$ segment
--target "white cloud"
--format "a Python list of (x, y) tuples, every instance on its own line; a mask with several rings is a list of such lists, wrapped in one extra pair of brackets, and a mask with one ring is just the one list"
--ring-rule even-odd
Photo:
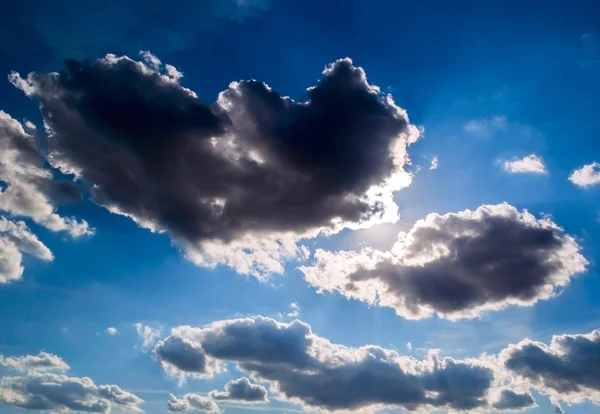
[(542, 159), (538, 156), (534, 154), (531, 154), (522, 158), (516, 158), (509, 161), (504, 161), (503, 166), (504, 170), (511, 173), (529, 173), (546, 174), (547, 172), (545, 165)]
[[(117, 334), (118, 332), (117, 328), (113, 327), (108, 327), (106, 330), (106, 332), (109, 336), (113, 336)], [(137, 327), (136, 325), (136, 329), (137, 331)], [(139, 335), (139, 330), (138, 333)]]
[(289, 305), (290, 311), (285, 315), (289, 318), (296, 318), (300, 316), (300, 306), (296, 303), (294, 302)]
[(169, 394), (168, 401), (168, 412), (198, 412), (212, 414), (220, 413), (221, 411), (218, 406), (212, 398), (193, 393), (189, 393), (178, 399), (174, 394)]
[(499, 130), (505, 129), (507, 125), (507, 120), (505, 116), (495, 116), (488, 118), (483, 118), (471, 120), (464, 125), (464, 130), (469, 133), (475, 136), (482, 137), (489, 137), (495, 132)]
[(17, 357), (6, 357), (0, 354), (0, 365), (11, 370), (21, 372), (36, 372), (59, 371), (67, 371), (71, 368), (63, 359), (56, 355), (41, 351), (38, 355), (29, 355)]
[(52, 261), (54, 258), (52, 253), (28, 228), (23, 221), (16, 222), (12, 222), (1, 216), (0, 217), (0, 284), (15, 281), (21, 279), (24, 269), (22, 265), (22, 253), (28, 254), (45, 261)]
[(408, 350), (412, 350), (413, 348), (413, 346), (411, 342), (407, 342), (406, 346)]
[(591, 163), (583, 166), (573, 171), (569, 177), (569, 181), (576, 185), (580, 187), (588, 187), (600, 184), (600, 163), (596, 162)]
[(432, 158), (431, 163), (429, 168), (430, 170), (434, 170), (438, 168), (438, 157), (436, 156)]
[(399, 316), (410, 319), (419, 319), (437, 315), (448, 319), (475, 318), (482, 312), (501, 309), (507, 306), (528, 306), (553, 296), (560, 287), (566, 286), (574, 275), (585, 271), (588, 262), (580, 253), (580, 247), (574, 238), (564, 234), (563, 230), (548, 218), (538, 219), (526, 211), (522, 212), (507, 204), (481, 206), (477, 209), (442, 215), (432, 214), (417, 222), (409, 232), (401, 232), (391, 250), (381, 251), (367, 248), (357, 252), (345, 251), (331, 252), (320, 249), (315, 251), (315, 264), (300, 267), (307, 281), (320, 292), (338, 292), (350, 299), (356, 299), (372, 305), (393, 308)]
[(37, 129), (36, 125), (32, 122), (28, 120), (26, 120), (24, 124), (26, 128), (31, 130), (35, 130)]
[(139, 337), (142, 342), (142, 349), (147, 350), (155, 344), (162, 334), (162, 327), (158, 326), (152, 326), (143, 324), (139, 322), (134, 324), (134, 326)]

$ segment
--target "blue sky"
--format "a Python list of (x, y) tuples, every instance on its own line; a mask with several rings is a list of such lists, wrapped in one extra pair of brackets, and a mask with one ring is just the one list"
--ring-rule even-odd
[[(600, 356), (600, 280), (596, 264), (600, 243), (600, 129), (596, 114), (600, 106), (600, 9), (594, 1), (493, 1), (423, 2), (314, 0), (190, 1), (170, 10), (158, 1), (121, 3), (113, 0), (76, 6), (36, 0), (27, 5), (12, 2), (0, 18), (0, 67), (7, 77), (0, 85), (0, 218), (0, 412), (43, 409), (102, 412), (166, 412), (170, 392), (173, 396), (172, 410), (200, 410), (195, 394), (211, 409), (229, 413), (351, 409), (360, 412), (401, 410), (503, 412), (497, 398), (503, 388), (519, 395), (529, 413), (551, 412), (553, 404), (568, 413), (596, 413), (600, 399), (598, 364)], [(176, 146), (187, 142), (184, 154), (197, 151), (189, 137), (203, 134), (229, 138), (255, 164), (300, 195), (281, 195), (281, 205), (268, 200), (271, 182), (256, 184), (262, 176), (236, 172), (249, 180), (242, 186), (208, 156), (189, 162)], [(323, 376), (346, 369), (351, 373), (323, 381), (338, 390), (313, 390), (298, 366), (284, 368), (264, 358), (295, 346), (308, 340), (309, 363)], [(367, 194), (365, 184), (382, 186), (400, 217), (375, 224), (358, 220), (349, 196)], [(430, 393), (410, 407), (401, 389), (370, 391), (382, 380), (366, 355), (414, 375), (408, 382)], [(299, 107), (285, 114), (270, 106), (263, 84), (295, 101), (307, 101), (307, 87), (326, 84), (329, 78), (333, 86), (321, 89), (324, 102), (338, 102), (340, 110), (319, 106), (306, 116)], [(231, 218), (210, 222), (186, 208), (189, 199), (210, 197), (231, 207)], [(243, 376), (268, 393), (268, 402), (210, 393)], [(269, 349), (223, 350), (226, 332), (236, 326)], [(431, 384), (444, 378), (452, 384), (452, 360), (468, 371), (448, 395)], [(45, 74), (64, 69), (64, 59), (91, 60), (69, 71), (72, 83)], [(154, 81), (135, 91), (147, 107), (125, 95), (138, 78), (117, 78), (126, 73)], [(534, 347), (561, 368), (544, 369), (526, 351)], [(45, 376), (58, 384), (63, 401), (35, 383)], [(468, 380), (482, 370), (494, 378), (480, 390)], [(94, 383), (79, 394), (70, 388), (72, 383), (88, 376)], [(368, 77), (344, 84), (345, 70), (357, 74), (361, 66)], [(101, 384), (114, 384), (132, 395), (104, 393)], [(214, 109), (220, 92), (231, 107), (222, 114)], [(471, 297), (460, 284), (466, 277), (478, 289)], [(394, 173), (403, 180), (405, 189), (383, 181)], [(295, 174), (318, 177), (309, 184), (298, 184)], [(108, 53), (133, 59), (99, 62)], [(379, 143), (400, 142), (398, 159), (390, 148)], [(582, 346), (565, 347), (558, 335)], [(343, 88), (359, 88), (356, 99)], [(394, 245), (398, 233), (409, 238)], [(229, 84), (254, 78), (256, 83)], [(71, 369), (55, 362), (60, 357)]]

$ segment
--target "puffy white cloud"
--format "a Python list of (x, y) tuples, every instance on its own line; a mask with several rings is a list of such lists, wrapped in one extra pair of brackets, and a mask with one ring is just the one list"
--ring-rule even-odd
[[(113, 336), (117, 334), (118, 333), (118, 329), (114, 327), (109, 327), (106, 329), (106, 333), (110, 336)], [(136, 326), (136, 332), (137, 330), (137, 324)], [(139, 335), (139, 330), (138, 333)]]
[(4, 217), (0, 216), (0, 284), (18, 280), (22, 277), (24, 269), (22, 265), (22, 253), (28, 254), (45, 261), (52, 261), (54, 258), (52, 253), (28, 228), (23, 221), (16, 222), (10, 221)]
[(263, 403), (268, 402), (267, 393), (268, 395), (266, 388), (259, 384), (254, 384), (246, 377), (241, 377), (241, 378), (229, 381), (225, 384), (224, 391), (219, 391), (215, 390), (210, 392), (209, 396), (215, 400), (223, 400), (241, 403)]
[(171, 412), (190, 412), (188, 411), (215, 414), (221, 412), (218, 406), (212, 398), (192, 393), (188, 393), (181, 398), (177, 398), (174, 394), (169, 394), (168, 401), (168, 411)]
[(569, 181), (578, 186), (583, 188), (592, 186), (600, 184), (600, 163), (596, 162), (592, 162), (577, 169), (575, 169), (569, 177)]
[(547, 172), (545, 165), (541, 157), (534, 154), (531, 154), (522, 158), (517, 158), (504, 162), (503, 165), (504, 170), (511, 173), (525, 173), (546, 174)]
[[(211, 106), (200, 102), (195, 93), (179, 84), (182, 74), (145, 51), (141, 62), (110, 55), (91, 63), (69, 62), (60, 75), (32, 73), (25, 79), (14, 73), (11, 78), (14, 84), (39, 102), (50, 134), (50, 163), (62, 171), (72, 173), (87, 187), (93, 200), (114, 213), (126, 216), (152, 231), (167, 232), (193, 263), (210, 267), (222, 264), (263, 279), (274, 273), (282, 273), (285, 261), (305, 258), (308, 252), (300, 240), (338, 232), (345, 228), (362, 228), (398, 220), (398, 209), (392, 194), (411, 183), (411, 175), (403, 169), (408, 161), (407, 148), (419, 138), (420, 130), (410, 123), (406, 112), (376, 86), (368, 82), (364, 71), (347, 59), (340, 59), (326, 67), (318, 84), (306, 89), (306, 102), (297, 102), (256, 81), (232, 82)], [(164, 168), (175, 163), (179, 168)]]
[(162, 327), (154, 325), (155, 326), (147, 325), (139, 322), (134, 324), (134, 327), (139, 337), (142, 342), (142, 349), (146, 350), (150, 348), (155, 344), (162, 334)]
[(11, 370), (21, 372), (36, 372), (59, 371), (67, 371), (71, 368), (62, 358), (56, 355), (42, 351), (37, 355), (29, 355), (17, 357), (6, 357), (0, 354), (0, 365)]
[(393, 308), (399, 316), (411, 319), (419, 319), (435, 315), (449, 319), (476, 318), (482, 311), (497, 310), (509, 305), (528, 306), (553, 296), (560, 287), (566, 286), (574, 275), (585, 271), (588, 262), (580, 253), (580, 247), (574, 238), (566, 234), (548, 217), (538, 219), (527, 211), (521, 212), (507, 204), (481, 206), (477, 209), (442, 215), (432, 214), (417, 222), (409, 232), (399, 234), (396, 243), (388, 252), (366, 248), (359, 252), (340, 251), (330, 252), (317, 249), (313, 265), (300, 267), (307, 281), (321, 292), (339, 292), (349, 298), (361, 300), (369, 304)]

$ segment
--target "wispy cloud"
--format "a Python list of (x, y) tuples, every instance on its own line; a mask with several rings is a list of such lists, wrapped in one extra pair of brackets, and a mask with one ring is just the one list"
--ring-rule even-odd
[(495, 116), (487, 118), (483, 118), (475, 119), (471, 120), (464, 125), (464, 130), (470, 134), (480, 137), (489, 137), (495, 132), (499, 130), (505, 129), (508, 123), (505, 116), (501, 115), (502, 116)]

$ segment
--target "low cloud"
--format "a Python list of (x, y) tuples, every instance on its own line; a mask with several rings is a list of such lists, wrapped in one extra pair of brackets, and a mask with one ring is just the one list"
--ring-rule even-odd
[(5, 376), (0, 379), (0, 401), (8, 405), (31, 410), (79, 413), (83, 412), (98, 413), (110, 413), (113, 408), (124, 411), (141, 412), (140, 405), (144, 402), (139, 397), (114, 385), (96, 385), (89, 377), (70, 377), (65, 375), (48, 372), (52, 370), (63, 371), (69, 370), (69, 366), (58, 356), (42, 352), (38, 355), (8, 358), (0, 357), (0, 364), (12, 370), (27, 372), (26, 376)]
[(594, 186), (600, 184), (600, 163), (596, 162), (591, 163), (583, 166), (573, 171), (568, 180), (577, 186), (584, 188)]
[(534, 154), (531, 154), (522, 158), (516, 158), (509, 161), (504, 161), (503, 166), (504, 170), (510, 173), (527, 173), (542, 174), (546, 174), (547, 172), (545, 165), (542, 159), (538, 156)]
[(258, 384), (253, 384), (246, 376), (238, 379), (230, 381), (225, 384), (225, 391), (219, 391), (215, 390), (210, 392), (209, 396), (215, 400), (222, 400), (240, 403), (264, 403), (268, 402), (267, 394), (268, 395), (266, 388)]
[(145, 51), (140, 62), (112, 55), (92, 62), (67, 61), (65, 69), (58, 74), (30, 73), (26, 79), (15, 73), (11, 74), (13, 84), (39, 103), (50, 136), (48, 161), (64, 173), (74, 175), (90, 194), (92, 200), (114, 213), (125, 215), (151, 231), (168, 233), (189, 259), (202, 266), (229, 265), (241, 273), (264, 278), (273, 273), (282, 273), (285, 260), (307, 257), (308, 249), (298, 244), (301, 239), (335, 233), (344, 228), (361, 228), (398, 220), (398, 208), (393, 199), (393, 193), (410, 184), (411, 176), (403, 168), (408, 161), (407, 148), (419, 138), (420, 130), (409, 122), (406, 112), (367, 80), (365, 72), (349, 59), (339, 59), (326, 67), (319, 82), (306, 90), (306, 101), (298, 102), (278, 93), (260, 81), (232, 82), (211, 105), (201, 102), (194, 92), (180, 85), (182, 74)]
[(63, 359), (56, 355), (41, 351), (38, 355), (29, 355), (17, 357), (6, 357), (0, 354), (0, 366), (13, 371), (24, 372), (37, 372), (60, 371), (67, 371), (71, 368)]
[(196, 412), (216, 414), (222, 412), (212, 398), (192, 393), (188, 393), (181, 398), (177, 398), (174, 394), (169, 394), (168, 401), (168, 412)]
[(553, 296), (559, 288), (567, 285), (573, 276), (586, 270), (588, 262), (580, 253), (581, 248), (573, 237), (567, 235), (548, 217), (538, 219), (526, 211), (522, 212), (507, 204), (481, 206), (477, 209), (442, 215), (432, 214), (417, 222), (409, 232), (399, 234), (395, 245), (389, 251), (380, 251), (368, 248), (358, 252), (316, 250), (314, 265), (300, 267), (307, 281), (320, 292), (338, 292), (348, 298), (360, 300), (372, 305), (391, 307), (400, 316), (410, 319), (420, 319), (436, 315), (453, 320), (477, 317), (481, 312), (501, 309), (507, 306), (528, 306)]

